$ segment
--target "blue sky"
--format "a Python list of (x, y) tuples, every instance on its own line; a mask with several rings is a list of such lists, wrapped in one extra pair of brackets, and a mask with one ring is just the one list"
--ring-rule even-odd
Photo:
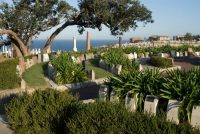
[[(143, 37), (147, 37), (151, 35), (165, 35), (172, 36), (178, 34), (185, 34), (186, 32), (190, 32), (194, 34), (200, 34), (200, 19), (199, 15), (200, 11), (200, 0), (140, 0), (148, 9), (152, 11), (152, 15), (153, 17), (154, 23), (147, 24), (145, 27), (142, 24), (134, 31), (131, 30), (123, 34), (123, 39), (128, 39), (133, 36)], [(76, 35), (77, 39), (85, 39), (86, 35), (85, 31), (83, 35), (81, 35), (77, 32), (77, 28), (76, 26), (72, 26), (65, 29), (57, 38), (58, 39), (73, 39), (71, 38)], [(109, 29), (103, 27), (103, 29), (100, 33), (98, 30), (86, 29), (87, 32), (88, 30), (91, 34), (91, 38), (94, 39), (116, 39), (116, 37), (112, 36), (110, 33)], [(48, 38), (55, 29), (54, 27), (53, 29), (46, 32), (40, 34), (38, 38), (44, 39)], [(66, 0), (70, 5), (77, 6), (77, 0)], [(10, 0), (0, 0), (1, 1), (12, 1)]]

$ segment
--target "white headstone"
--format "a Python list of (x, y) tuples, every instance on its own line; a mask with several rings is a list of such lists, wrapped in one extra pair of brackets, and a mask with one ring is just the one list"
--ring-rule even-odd
[(49, 60), (49, 55), (47, 54), (43, 54), (43, 62), (48, 62)]
[(144, 107), (144, 111), (147, 111), (145, 112), (156, 114), (157, 113), (157, 109), (159, 98), (157, 96), (147, 95), (145, 100)]
[(128, 94), (125, 99), (125, 106), (130, 109), (130, 111), (134, 112), (136, 109), (136, 104), (135, 104), (137, 100), (134, 100), (134, 98), (131, 98)]
[(199, 52), (195, 52), (195, 53), (198, 57), (200, 55)]
[(137, 53), (133, 52), (135, 53), (133, 54), (135, 59), (137, 59)]
[(122, 65), (117, 64), (116, 67), (116, 74), (120, 75), (119, 74), (121, 73), (122, 69)]
[(35, 50), (35, 54), (37, 55), (38, 54), (38, 50), (36, 48)]
[(73, 56), (71, 56), (71, 57), (74, 63), (75, 61), (76, 63), (76, 58)]
[(39, 47), (38, 52), (39, 55), (41, 53), (41, 49)]
[(179, 57), (180, 55), (180, 53), (178, 52), (176, 52), (176, 57)]
[(180, 101), (173, 100), (169, 100), (167, 108), (167, 119), (171, 121), (173, 121), (178, 124), (179, 123), (178, 116), (178, 109), (180, 105)]
[(73, 51), (77, 52), (76, 41), (76, 37), (73, 37)]
[(200, 124), (200, 106), (194, 106), (192, 111), (191, 120), (191, 125), (196, 126), (198, 126), (199, 128)]
[(131, 53), (127, 55), (128, 59), (130, 60), (134, 59), (134, 55)]
[(186, 50), (184, 53), (184, 56), (188, 56), (188, 52)]

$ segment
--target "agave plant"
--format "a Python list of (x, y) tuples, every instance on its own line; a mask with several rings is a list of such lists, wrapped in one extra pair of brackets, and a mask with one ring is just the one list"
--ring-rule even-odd
[(110, 100), (110, 95), (112, 90), (116, 91), (115, 92), (115, 97), (116, 95), (119, 99), (119, 101), (124, 103), (125, 102), (125, 98), (127, 94), (132, 88), (133, 87), (132, 82), (139, 73), (140, 72), (137, 71), (133, 72), (128, 72), (130, 73), (125, 72), (121, 74), (116, 76), (112, 76), (109, 78), (109, 82), (105, 83), (109, 86), (109, 90), (110, 88), (108, 95)]
[(161, 79), (161, 75), (157, 69), (148, 69), (143, 72), (139, 73), (135, 78), (135, 79), (131, 81), (132, 87), (132, 89), (128, 92), (134, 95), (136, 95), (138, 100), (136, 104), (136, 110), (141, 112), (142, 111), (143, 111), (144, 106), (144, 102), (147, 95), (158, 95), (159, 93), (161, 84), (160, 83)]
[(165, 82), (163, 84), (163, 89), (161, 89), (162, 94), (161, 92), (160, 96), (164, 98), (177, 100), (181, 102), (178, 111), (179, 117), (179, 121), (180, 123), (185, 122), (190, 122), (191, 120), (191, 112), (194, 105), (198, 103), (200, 99), (200, 94), (199, 96), (200, 90), (199, 84), (200, 74), (200, 69), (199, 68), (195, 68), (197, 69), (194, 69), (189, 72), (179, 70), (173, 71), (171, 71), (167, 73), (169, 75), (165, 78)]

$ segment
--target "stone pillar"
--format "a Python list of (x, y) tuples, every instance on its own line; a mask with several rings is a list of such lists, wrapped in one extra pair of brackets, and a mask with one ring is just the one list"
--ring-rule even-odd
[(76, 52), (77, 52), (76, 41), (76, 37), (73, 37), (73, 51)]
[(91, 33), (87, 32), (87, 36), (86, 45), (86, 49), (87, 51), (90, 50), (90, 34)]
[(119, 48), (123, 47), (122, 46), (122, 38), (123, 37), (119, 36)]

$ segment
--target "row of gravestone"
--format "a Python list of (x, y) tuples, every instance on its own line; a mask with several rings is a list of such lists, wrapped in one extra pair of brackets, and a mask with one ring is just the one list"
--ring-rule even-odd
[(19, 66), (18, 64), (16, 68), (17, 70), (17, 74), (21, 77), (22, 74), (25, 70), (38, 63), (47, 62), (49, 61), (49, 55), (47, 54), (37, 54), (39, 55), (35, 55), (31, 57), (31, 60), (30, 58), (23, 60), (25, 59), (21, 58), (20, 59)]
[(99, 63), (99, 67), (104, 69), (114, 74), (118, 74), (119, 75), (121, 73), (122, 69), (122, 65), (119, 64), (115, 65), (114, 64), (110, 65), (105, 63), (104, 60), (100, 59)]
[[(166, 109), (167, 115), (167, 119), (174, 122), (178, 124), (179, 123), (178, 116), (178, 109), (180, 105), (181, 102), (176, 100), (169, 100), (167, 106), (167, 111)], [(160, 97), (149, 95), (147, 95), (144, 104), (144, 111), (149, 113), (153, 113), (155, 116), (158, 112), (158, 109), (159, 101), (162, 100), (158, 98)], [(192, 111), (191, 120), (191, 125), (196, 126), (200, 126), (200, 106), (194, 106)], [(127, 95), (125, 101), (125, 103), (126, 107), (130, 108), (130, 109), (133, 113), (136, 109), (135, 100)], [(109, 87), (105, 85), (101, 85), (99, 91), (99, 99), (103, 101), (106, 101), (107, 94), (108, 88)], [(110, 100), (112, 101), (116, 101), (117, 98), (113, 95), (116, 94), (113, 92), (112, 91)]]

